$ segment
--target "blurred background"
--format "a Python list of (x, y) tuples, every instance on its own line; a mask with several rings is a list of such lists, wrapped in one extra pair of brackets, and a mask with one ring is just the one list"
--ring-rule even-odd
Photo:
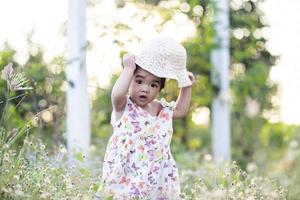
[[(300, 87), (298, 54), (300, 50), (300, 2), (296, 0), (230, 0), (230, 65), (229, 69), (231, 106), (231, 157), (244, 171), (278, 179), (280, 184), (287, 187), (298, 182), (290, 178), (299, 173), (296, 166), (299, 148), (300, 118), (300, 97), (297, 92)], [(122, 69), (121, 58), (124, 52), (138, 52), (143, 42), (158, 34), (172, 37), (184, 45), (188, 55), (187, 68), (196, 75), (197, 81), (194, 87), (190, 111), (187, 117), (175, 121), (172, 150), (180, 169), (195, 169), (204, 162), (210, 162), (212, 158), (211, 111), (212, 100), (218, 89), (211, 84), (211, 65), (210, 54), (215, 45), (213, 41), (214, 33), (213, 11), (214, 3), (210, 0), (177, 0), (163, 1), (155, 0), (133, 1), (89, 0), (87, 8), (87, 49), (86, 62), (91, 115), (91, 146), (102, 159), (106, 144), (111, 133), (110, 118), (111, 109), (110, 94), (112, 86)], [(8, 130), (18, 127), (22, 127), (38, 113), (41, 113), (39, 119), (33, 123), (30, 135), (40, 139), (51, 149), (67, 143), (66, 127), (66, 95), (67, 85), (65, 69), (67, 45), (66, 26), (68, 15), (68, 0), (44, 0), (10, 1), (0, 0), (0, 70), (11, 61), (15, 69), (21, 68), (29, 79), (28, 85), (34, 89), (26, 91), (26, 95), (21, 95), (23, 91), (16, 91), (12, 94), (17, 97), (10, 101), (6, 110), (9, 114), (4, 117), (3, 129)], [(177, 84), (170, 79), (161, 95), (168, 100), (176, 99), (178, 92)], [(0, 80), (0, 112), (4, 111), (5, 89), (5, 80)], [(20, 139), (16, 146), (22, 144)]]

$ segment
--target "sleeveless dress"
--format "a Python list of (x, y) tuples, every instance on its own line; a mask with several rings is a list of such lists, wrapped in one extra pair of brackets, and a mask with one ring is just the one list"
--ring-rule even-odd
[(114, 197), (114, 199), (132, 199), (167, 200), (179, 199), (180, 189), (178, 171), (175, 161), (171, 153), (170, 146), (173, 130), (172, 122), (173, 110), (172, 106), (163, 99), (161, 103), (163, 107), (158, 116), (153, 116), (137, 105), (128, 97), (127, 102), (122, 116), (119, 121), (114, 121), (112, 113), (113, 133), (108, 143), (103, 165), (103, 185), (105, 194)]

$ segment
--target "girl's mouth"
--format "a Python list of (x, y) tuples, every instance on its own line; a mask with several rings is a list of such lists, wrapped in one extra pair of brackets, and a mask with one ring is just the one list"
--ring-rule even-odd
[(141, 95), (139, 96), (140, 100), (144, 101), (148, 98), (144, 95)]

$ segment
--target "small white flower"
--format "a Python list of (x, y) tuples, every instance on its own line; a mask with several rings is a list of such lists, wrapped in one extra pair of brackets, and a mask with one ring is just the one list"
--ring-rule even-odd
[(4, 156), (3, 160), (4, 158), (4, 161), (10, 161), (10, 158), (8, 153), (5, 153)]
[(257, 165), (253, 162), (249, 163), (248, 163), (246, 168), (247, 172), (251, 173), (252, 172), (256, 171), (257, 169)]
[(60, 146), (60, 152), (63, 154), (67, 153), (67, 150), (64, 146)]
[(41, 150), (44, 150), (45, 149), (45, 145), (43, 144), (40, 145)]
[(14, 175), (13, 178), (14, 181), (17, 182), (18, 182), (20, 178), (19, 175)]
[(24, 87), (24, 86), (28, 81), (28, 79), (26, 78), (24, 73), (16, 73), (12, 75), (10, 85), (10, 90), (15, 91), (26, 90), (30, 90), (33, 88), (31, 87)]
[(212, 157), (211, 154), (205, 154), (204, 156), (204, 160), (208, 162), (212, 161)]
[(7, 81), (10, 80), (13, 74), (13, 70), (12, 63), (9, 63), (9, 64), (5, 66), (3, 70), (1, 72), (1, 77), (2, 79)]

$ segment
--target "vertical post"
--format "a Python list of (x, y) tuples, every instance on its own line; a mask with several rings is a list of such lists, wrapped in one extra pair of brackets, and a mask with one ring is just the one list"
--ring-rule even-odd
[(229, 77), (229, 73), (228, 71), (230, 62), (229, 45), (230, 45), (229, 38), (230, 25), (229, 24), (229, 4), (228, 0), (216, 0), (215, 23), (215, 41), (218, 47), (212, 51), (211, 57), (212, 61), (212, 83), (218, 90), (212, 104), (212, 130), (213, 148), (214, 162), (219, 163), (225, 161), (230, 161), (231, 157), (230, 144), (230, 98)]
[(86, 8), (87, 4), (86, 0), (69, 0), (69, 4), (67, 28), (68, 45), (67, 52), (67, 67), (66, 71), (68, 84), (67, 95), (67, 143), (70, 159), (73, 160), (75, 153), (83, 153), (83, 155), (88, 156), (90, 141), (90, 111), (87, 84), (86, 59), (86, 49), (87, 45), (86, 34)]

